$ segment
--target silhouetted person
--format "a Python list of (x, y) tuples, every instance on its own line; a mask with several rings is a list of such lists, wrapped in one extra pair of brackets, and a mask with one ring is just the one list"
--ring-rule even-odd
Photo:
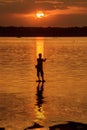
[(43, 62), (47, 61), (46, 60), (46, 58), (44, 59), (42, 58), (42, 54), (40, 52), (39, 57), (38, 59), (37, 57), (37, 63), (36, 67), (37, 69), (37, 73), (38, 81), (42, 81), (40, 79), (41, 76), (43, 82), (44, 80), (45, 82), (44, 77), (43, 66)]

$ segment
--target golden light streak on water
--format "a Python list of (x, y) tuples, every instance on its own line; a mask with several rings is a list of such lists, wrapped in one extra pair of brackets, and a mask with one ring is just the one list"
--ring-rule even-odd
[(39, 108), (37, 105), (35, 109), (36, 114), (36, 118), (37, 118), (36, 122), (41, 121), (39, 120), (44, 120), (45, 118), (44, 111), (42, 106)]
[(40, 37), (36, 38), (36, 57), (38, 57), (38, 54), (41, 53), (43, 58), (44, 56), (44, 41), (43, 37), (38, 38)]
[(34, 130), (49, 130), (49, 128), (37, 128)]

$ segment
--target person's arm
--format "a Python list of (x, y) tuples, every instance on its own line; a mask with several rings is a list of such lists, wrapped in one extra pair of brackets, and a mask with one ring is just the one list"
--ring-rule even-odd
[(43, 59), (44, 63), (47, 59), (45, 59), (47, 58)]

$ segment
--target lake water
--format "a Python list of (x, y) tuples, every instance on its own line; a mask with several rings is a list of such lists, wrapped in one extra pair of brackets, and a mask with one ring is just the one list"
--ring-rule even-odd
[[(46, 38), (46, 37), (41, 38), (37, 37), (37, 38), (33, 37), (27, 38), (2, 38), (1, 36), (0, 41), (0, 127), (4, 127), (8, 130), (25, 130), (23, 129), (29, 126), (32, 126), (35, 122), (48, 128), (50, 126), (57, 124), (65, 123), (67, 121), (74, 121), (78, 122), (87, 123), (87, 37), (79, 37), (81, 38), (75, 37), (60, 37), (62, 38), (56, 37), (50, 37)], [(46, 82), (42, 84), (42, 83), (38, 84), (35, 79), (37, 79), (35, 66), (36, 64), (36, 60), (38, 53), (42, 53), (45, 59), (46, 56), (47, 60), (44, 64), (44, 70), (45, 78)]]

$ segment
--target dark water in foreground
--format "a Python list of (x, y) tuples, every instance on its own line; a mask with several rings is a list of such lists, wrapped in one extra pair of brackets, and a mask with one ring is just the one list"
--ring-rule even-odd
[[(87, 123), (87, 38), (49, 38), (38, 38), (32, 37), (34, 38), (0, 38), (0, 127), (4, 127), (8, 130), (22, 130), (28, 126), (32, 126), (34, 122), (35, 122), (46, 127), (52, 126), (52, 125), (64, 123), (66, 121), (74, 121), (78, 122)], [(42, 84), (42, 83), (38, 84), (36, 81), (37, 77), (36, 76), (36, 72), (35, 67), (37, 54), (40, 52), (48, 59), (44, 65), (45, 77), (46, 82)]]

